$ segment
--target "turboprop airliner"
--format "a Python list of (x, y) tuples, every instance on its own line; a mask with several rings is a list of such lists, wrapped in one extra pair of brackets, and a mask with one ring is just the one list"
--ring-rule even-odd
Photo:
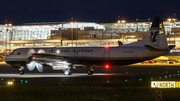
[(163, 22), (161, 18), (157, 17), (155, 17), (147, 35), (141, 40), (130, 44), (122, 45), (115, 47), (62, 47), (40, 48), (23, 48), (15, 49), (12, 53), (5, 57), (5, 62), (10, 65), (14, 68), (18, 68), (20, 72), (20, 75), (23, 75), (24, 73), (23, 69), (26, 68), (31, 71), (33, 71), (36, 67), (39, 72), (43, 72), (44, 65), (49, 65), (54, 70), (63, 70), (65, 75), (71, 75), (72, 71), (70, 70), (74, 69), (72, 68), (77, 69), (81, 66), (87, 67), (87, 71), (88, 75), (92, 75), (94, 73), (93, 66), (104, 66), (108, 68), (110, 66), (118, 66), (131, 64), (144, 61), (146, 60), (150, 60), (159, 56), (164, 55), (170, 52), (170, 51), (174, 46), (168, 46), (167, 43)]

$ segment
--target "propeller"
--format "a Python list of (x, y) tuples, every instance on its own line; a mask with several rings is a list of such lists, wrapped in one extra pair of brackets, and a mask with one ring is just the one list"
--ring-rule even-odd
[(35, 68), (35, 63), (36, 65), (35, 61), (31, 61), (28, 65), (27, 63), (26, 65), (29, 71), (33, 71)]
[(33, 71), (35, 68), (36, 67), (39, 72), (43, 72), (43, 65), (34, 61), (32, 61), (28, 64), (26, 64), (27, 67), (29, 71)]
[(43, 65), (39, 63), (36, 63), (36, 67), (39, 72), (43, 72)]
[[(43, 72), (43, 65), (39, 63), (35, 62), (37, 61), (32, 61), (28, 64), (26, 64), (27, 67), (29, 71), (33, 71), (35, 68), (36, 67), (39, 72)], [(28, 57), (32, 56), (33, 53), (37, 53), (36, 52), (34, 49), (29, 49), (27, 54), (27, 58)], [(39, 49), (37, 52), (38, 53), (44, 53), (46, 52), (42, 49)]]

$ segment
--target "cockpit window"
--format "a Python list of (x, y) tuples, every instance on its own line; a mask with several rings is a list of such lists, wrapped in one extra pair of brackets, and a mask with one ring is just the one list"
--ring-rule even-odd
[(10, 55), (15, 55), (15, 51), (14, 51), (9, 54)]
[(21, 55), (21, 52), (17, 52), (17, 55)]

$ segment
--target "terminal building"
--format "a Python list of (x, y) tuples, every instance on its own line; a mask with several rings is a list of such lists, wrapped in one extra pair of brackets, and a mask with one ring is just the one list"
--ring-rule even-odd
[[(118, 46), (118, 41), (120, 41), (124, 44), (128, 44), (140, 40), (146, 35), (149, 30), (150, 26), (151, 28), (152, 21), (138, 21), (130, 22), (120, 21), (120, 20), (116, 23), (104, 23), (82, 22), (63, 22), (35, 23), (28, 23), (20, 26), (9, 24), (0, 24), (0, 51), (9, 53), (11, 51), (17, 48), (34, 47), (60, 47), (58, 46), (65, 47), (86, 47), (91, 46), (95, 47), (108, 45), (111, 46)], [(175, 49), (173, 51), (179, 52), (180, 50), (180, 20), (170, 19), (166, 21), (164, 21), (164, 25), (167, 36), (167, 40), (169, 45), (176, 45)]]

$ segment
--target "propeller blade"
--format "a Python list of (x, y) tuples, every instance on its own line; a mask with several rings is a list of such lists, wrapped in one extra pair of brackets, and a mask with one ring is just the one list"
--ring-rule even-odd
[(43, 72), (43, 65), (39, 63), (36, 63), (36, 67), (39, 72)]
[(26, 65), (29, 71), (33, 71), (35, 67), (36, 62), (35, 61), (31, 61), (28, 65), (27, 63)]

